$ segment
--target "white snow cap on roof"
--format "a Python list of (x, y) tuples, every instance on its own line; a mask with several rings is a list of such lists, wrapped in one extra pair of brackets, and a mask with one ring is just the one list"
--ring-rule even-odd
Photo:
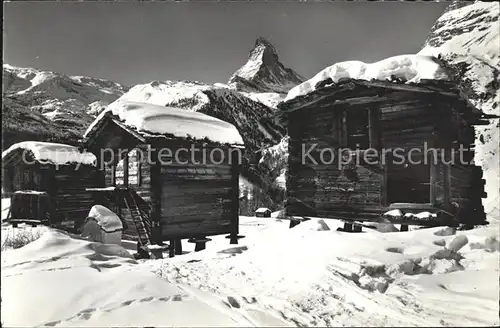
[(417, 83), (422, 79), (447, 80), (449, 79), (443, 69), (431, 56), (417, 55), (400, 55), (392, 57), (373, 63), (366, 63), (359, 61), (350, 61), (340, 62), (328, 67), (321, 71), (312, 78), (293, 88), (289, 91), (284, 101), (290, 100), (296, 97), (304, 95), (316, 90), (316, 84), (329, 78), (336, 82), (343, 78), (357, 79), (362, 80), (391, 80), (391, 77), (401, 78), (409, 83)]
[(31, 152), (36, 160), (43, 164), (47, 164), (64, 165), (73, 163), (77, 163), (95, 166), (97, 161), (95, 155), (87, 152), (81, 153), (77, 147), (64, 144), (33, 141), (26, 141), (24, 142), (16, 143), (3, 152), (2, 153), (2, 159), (13, 151), (20, 149)]
[(93, 218), (101, 228), (103, 230), (106, 232), (112, 232), (123, 229), (122, 223), (119, 217), (113, 212), (107, 208), (101, 205), (94, 205), (91, 209), (87, 217)]
[[(225, 144), (244, 145), (242, 138), (235, 126), (229, 123), (205, 114), (193, 111), (189, 111), (177, 108), (130, 101), (117, 100), (108, 106), (106, 111), (110, 111), (117, 116), (123, 121), (125, 125), (135, 128), (139, 132), (146, 132), (161, 134), (171, 134), (179, 138), (207, 139), (211, 141)], [(95, 124), (92, 124), (88, 129), (85, 136), (90, 132)], [(104, 112), (95, 120), (97, 121), (104, 117)]]
[(266, 212), (271, 210), (268, 208), (258, 208), (256, 211), (256, 213), (262, 213)]

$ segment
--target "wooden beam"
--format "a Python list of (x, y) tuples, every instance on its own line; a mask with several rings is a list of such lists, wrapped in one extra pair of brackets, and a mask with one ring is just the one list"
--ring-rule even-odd
[(443, 177), (443, 201), (445, 206), (448, 206), (450, 202), (450, 169), (449, 165), (443, 165), (444, 172)]
[(124, 186), (127, 187), (128, 187), (129, 183), (128, 184), (129, 172), (129, 156), (127, 152), (124, 156), (123, 161), (123, 176)]
[(437, 196), (438, 190), (437, 186), (438, 178), (438, 171), (439, 167), (438, 164), (431, 160), (430, 165), (430, 203), (434, 206), (437, 202)]
[(378, 149), (380, 146), (380, 138), (379, 117), (379, 112), (378, 108), (370, 108), (369, 111), (369, 137), (370, 147), (373, 148)]
[(150, 186), (152, 194), (151, 200), (152, 202), (152, 213), (151, 217), (153, 222), (156, 222), (155, 228), (159, 230), (158, 234), (159, 242), (163, 240), (161, 223), (161, 202), (163, 190), (163, 179), (161, 171), (161, 163), (157, 160), (158, 156), (158, 152), (156, 151), (151, 153), (151, 157), (153, 162), (147, 165), (151, 166), (149, 171), (151, 184)]
[(111, 164), (111, 182), (113, 186), (116, 186), (116, 164), (112, 163), (114, 164)]
[(231, 170), (232, 176), (231, 180), (232, 184), (232, 192), (231, 196), (232, 200), (232, 207), (231, 205), (233, 223), (234, 225), (233, 230), (236, 235), (239, 233), (239, 169), (240, 169), (238, 161), (239, 160), (237, 152), (231, 152), (232, 160), (232, 166)]
[(383, 171), (381, 177), (381, 182), (380, 189), (381, 187), (380, 194), (380, 199), (381, 197), (380, 205), (385, 207), (388, 206), (388, 192), (387, 188), (388, 174), (388, 162), (392, 160), (392, 156), (391, 158), (390, 154), (385, 154), (386, 158), (380, 158), (383, 162)]
[(341, 134), (340, 145), (343, 147), (347, 147), (347, 140), (348, 136), (347, 127), (347, 111), (345, 110), (343, 110), (341, 116), (341, 122), (340, 126), (341, 130)]

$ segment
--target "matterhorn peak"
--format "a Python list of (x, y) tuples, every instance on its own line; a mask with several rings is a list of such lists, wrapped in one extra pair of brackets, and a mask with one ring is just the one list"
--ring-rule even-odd
[(266, 39), (262, 37), (257, 37), (255, 44), (250, 53), (248, 61), (232, 75), (228, 83), (231, 87), (241, 91), (256, 92), (272, 92), (285, 93), (293, 87), (303, 82), (304, 78), (291, 69), (285, 67), (280, 61), (275, 47)]

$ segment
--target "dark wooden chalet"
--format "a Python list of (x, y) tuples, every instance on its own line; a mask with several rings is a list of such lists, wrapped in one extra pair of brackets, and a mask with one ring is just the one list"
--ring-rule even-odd
[(3, 196), (12, 197), (11, 205), (10, 220), (37, 220), (53, 225), (63, 224), (73, 228), (75, 222), (83, 221), (93, 203), (91, 195), (86, 192), (86, 188), (101, 186), (95, 165), (96, 157), (90, 153), (81, 153), (77, 147), (61, 144), (29, 141), (15, 144), (2, 153), (2, 190)]
[[(392, 209), (400, 209), (405, 213), (420, 213), (426, 211), (439, 215), (437, 220), (421, 220), (413, 215), (397, 218), (400, 224), (430, 225), (443, 223), (441, 219), (451, 224), (447, 218), (452, 217), (465, 224), (485, 224), (485, 216), (481, 199), (486, 197), (482, 168), (473, 164), (475, 135), (474, 125), (486, 124), (489, 117), (472, 106), (461, 94), (456, 84), (450, 81), (425, 80), (417, 84), (406, 84), (399, 82), (344, 79), (337, 82), (317, 86), (316, 90), (280, 104), (280, 116), (287, 127), (290, 138), (286, 212), (287, 216), (322, 217), (361, 221), (377, 221), (382, 214)], [(337, 155), (340, 148), (351, 149), (343, 152), (344, 157)], [(460, 160), (460, 147), (466, 148)]]
[[(203, 244), (209, 235), (230, 234), (232, 243), (237, 243), (238, 226), (239, 166), (239, 156), (243, 149), (243, 140), (233, 125), (203, 114), (179, 109), (147, 104), (120, 102), (119, 112), (109, 110), (101, 114), (87, 131), (83, 140), (85, 148), (97, 156), (105, 182), (104, 188), (91, 190), (97, 202), (110, 208), (124, 220), (127, 227), (124, 232), (124, 239), (138, 241), (138, 247), (150, 244), (162, 244), (165, 240), (180, 246), (180, 240), (189, 238)], [(176, 247), (176, 254), (181, 253), (180, 247)]]

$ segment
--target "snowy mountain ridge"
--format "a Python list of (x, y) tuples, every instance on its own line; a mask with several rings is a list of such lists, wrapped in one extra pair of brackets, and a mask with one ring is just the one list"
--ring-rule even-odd
[(273, 109), (249, 98), (235, 90), (227, 88), (221, 85), (210, 85), (189, 81), (154, 81), (149, 83), (136, 85), (115, 101), (128, 101), (149, 103), (156, 105), (178, 107), (186, 110), (195, 111), (210, 115), (235, 125), (241, 134), (249, 151), (255, 151), (263, 145), (272, 145), (279, 142), (284, 132), (282, 127), (273, 121), (274, 113)]
[(100, 110), (121, 96), (129, 88), (118, 83), (102, 79), (79, 76), (69, 76), (59, 73), (31, 68), (21, 68), (4, 63), (3, 68), (3, 97), (4, 105), (2, 109), (3, 119), (2, 125), (4, 133), (3, 139), (5, 146), (20, 141), (28, 140), (59, 141), (73, 143), (80, 138), (87, 125), (91, 123)]

